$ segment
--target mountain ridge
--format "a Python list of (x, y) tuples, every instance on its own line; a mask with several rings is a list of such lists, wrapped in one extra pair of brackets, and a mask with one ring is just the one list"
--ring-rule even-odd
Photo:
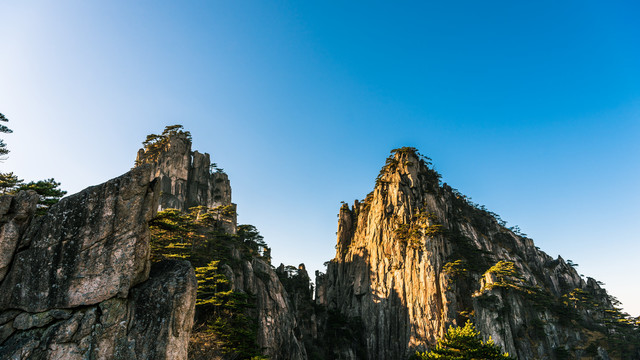
[[(618, 309), (616, 302), (593, 278), (582, 279), (570, 262), (548, 256), (516, 228), (509, 228), (497, 215), (476, 204), (442, 181), (429, 160), (412, 147), (394, 148), (375, 181), (374, 189), (362, 200), (340, 206), (335, 257), (328, 262), (326, 273), (316, 272), (315, 289), (304, 266), (271, 266), (271, 251), (254, 227), (237, 224), (236, 204), (232, 203), (229, 177), (210, 163), (210, 155), (191, 150), (191, 135), (175, 125), (159, 135), (150, 135), (138, 154), (135, 167), (126, 174), (63, 199), (40, 218), (35, 216), (36, 195), (26, 191), (0, 197), (0, 290), (0, 358), (54, 358), (71, 354), (76, 358), (131, 358), (228, 359), (267, 356), (273, 360), (302, 359), (406, 359), (431, 348), (450, 326), (460, 326), (471, 319), (484, 336), (493, 338), (505, 351), (522, 359), (613, 358), (640, 359), (639, 324)], [(232, 324), (242, 324), (241, 331), (225, 335)], [(219, 329), (214, 334), (205, 329), (213, 323)]]

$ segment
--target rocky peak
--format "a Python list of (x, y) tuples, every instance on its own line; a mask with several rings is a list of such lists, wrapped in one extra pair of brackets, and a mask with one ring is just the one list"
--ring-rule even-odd
[(177, 261), (153, 267), (149, 261), (149, 221), (155, 216), (160, 192), (157, 181), (152, 180), (150, 165), (143, 165), (103, 184), (91, 187), (63, 199), (42, 216), (34, 217), (36, 202), (32, 193), (26, 192), (0, 197), (0, 204), (12, 204), (4, 208), (0, 225), (0, 247), (3, 251), (6, 276), (0, 282), (0, 358), (25, 359), (107, 359), (111, 358), (142, 359), (185, 359), (195, 303), (196, 283), (195, 274), (188, 263)]
[(225, 228), (227, 232), (235, 234), (237, 230), (237, 221), (235, 213), (236, 205), (231, 202), (231, 187), (227, 174), (212, 164), (208, 153), (203, 154), (197, 151), (191, 151), (192, 142), (190, 132), (182, 130), (182, 127), (170, 126), (160, 135), (151, 134), (144, 143), (145, 147), (139, 150), (136, 159), (136, 166), (149, 165), (152, 169), (150, 177), (160, 182), (161, 192), (158, 210), (163, 210), (171, 208), (187, 211), (192, 207), (201, 206), (213, 209), (220, 207), (232, 207), (233, 211), (225, 212), (233, 216), (224, 219)]
[(190, 263), (175, 260), (151, 265), (149, 221), (155, 217), (158, 210), (173, 208), (185, 210), (195, 206), (216, 207), (233, 207), (233, 211), (219, 211), (227, 225), (227, 232), (236, 233), (235, 204), (231, 204), (231, 190), (226, 173), (211, 170), (209, 155), (191, 151), (190, 134), (175, 126), (167, 128), (161, 135), (150, 135), (144, 143), (146, 147), (138, 153), (136, 166), (126, 174), (62, 199), (43, 216), (34, 216), (38, 196), (30, 191), (0, 197), (0, 333), (0, 358), (29, 359), (33, 358), (98, 359), (185, 359), (193, 320), (197, 283)]
[[(440, 175), (431, 168), (429, 159), (420, 155), (415, 148), (401, 148), (392, 151), (377, 179), (374, 190), (362, 201), (356, 201), (353, 206), (342, 205), (339, 212), (336, 257), (328, 263), (327, 274), (318, 278), (318, 302), (363, 326), (362, 338), (356, 341), (365, 353), (344, 358), (402, 359), (427, 348), (452, 325), (461, 325), (470, 318), (486, 336), (490, 336), (508, 352), (521, 358), (556, 358), (555, 354), (570, 353), (577, 357), (584, 356), (587, 347), (605, 346), (606, 342), (587, 343), (587, 324), (594, 324), (592, 312), (579, 307), (595, 303), (602, 309), (614, 309), (606, 296), (593, 281), (585, 282), (570, 264), (559, 258), (555, 260), (535, 247), (532, 240), (505, 226), (497, 215), (476, 204), (446, 184), (440, 184)], [(359, 354), (354, 347), (340, 350), (340, 354)], [(583, 299), (569, 304), (566, 299)], [(566, 321), (570, 313), (575, 322)], [(604, 321), (607, 312), (598, 315)]]

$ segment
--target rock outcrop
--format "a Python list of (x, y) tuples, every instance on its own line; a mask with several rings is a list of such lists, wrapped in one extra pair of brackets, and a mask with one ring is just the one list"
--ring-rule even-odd
[[(16, 195), (4, 195), (0, 200), (0, 358), (23, 359), (186, 359), (188, 342), (192, 326), (197, 285), (193, 268), (185, 261), (172, 261), (151, 265), (149, 258), (150, 248), (149, 222), (159, 210), (178, 203), (182, 207), (230, 204), (230, 188), (225, 174), (209, 174), (208, 154), (190, 153), (190, 143), (179, 136), (169, 142), (172, 151), (162, 151), (156, 162), (143, 163), (121, 176), (63, 199), (41, 217), (34, 217), (38, 196), (33, 192), (20, 192)], [(235, 217), (228, 222), (230, 230), (235, 231)]]
[(243, 261), (241, 266), (229, 267), (227, 274), (233, 286), (233, 290), (245, 292), (255, 296), (255, 303), (258, 322), (258, 332), (257, 336), (258, 346), (262, 349), (264, 355), (273, 360), (300, 360), (307, 359), (306, 350), (300, 339), (296, 315), (287, 293), (273, 268), (261, 259), (255, 258)]
[[(192, 207), (201, 206), (211, 210), (207, 213), (215, 216), (215, 230), (232, 236), (237, 233), (236, 205), (232, 203), (230, 183), (226, 174), (211, 163), (209, 154), (191, 151), (191, 141), (189, 132), (172, 131), (161, 138), (155, 144), (139, 151), (136, 161), (139, 167), (150, 166), (149, 179), (158, 183), (159, 195), (157, 210), (177, 209), (187, 213)], [(251, 316), (257, 320), (257, 346), (262, 350), (262, 354), (273, 360), (301, 360), (307, 358), (304, 347), (298, 339), (296, 319), (287, 295), (274, 270), (268, 262), (270, 256), (258, 256), (241, 251), (241, 245), (228, 240), (228, 236), (218, 236), (218, 246), (230, 248), (229, 258), (221, 262), (223, 273), (230, 284), (231, 290), (249, 295), (252, 303)], [(222, 358), (234, 358), (232, 354), (214, 350)], [(197, 314), (205, 319), (208, 314)], [(211, 229), (202, 230), (206, 233)], [(201, 358), (200, 353), (196, 357)]]
[[(12, 260), (11, 269), (0, 285), (0, 308), (11, 308), (35, 313), (57, 308), (69, 308), (86, 305), (93, 305), (113, 297), (127, 298), (130, 288), (145, 280), (149, 273), (149, 232), (147, 223), (154, 215), (159, 192), (156, 182), (149, 181), (150, 167), (137, 168), (122, 176), (63, 199), (44, 216), (33, 219), (29, 227), (24, 231)], [(19, 193), (15, 201), (24, 196)]]
[(472, 203), (454, 189), (439, 182), (439, 174), (429, 168), (413, 148), (403, 148), (395, 151), (379, 175), (375, 189), (364, 201), (340, 208), (336, 257), (329, 263), (326, 275), (317, 278), (316, 302), (348, 318), (347, 326), (361, 329), (360, 336), (339, 350), (334, 358), (353, 359), (406, 359), (417, 351), (425, 351), (452, 325), (462, 325), (469, 318), (486, 337), (490, 336), (509, 353), (521, 359), (561, 359), (565, 354), (578, 358), (590, 352), (595, 353), (610, 333), (597, 323), (599, 312), (585, 308), (571, 294), (583, 294), (599, 309), (614, 309), (606, 294), (595, 281), (585, 281), (562, 258), (554, 259), (535, 247), (532, 240), (506, 228), (497, 216)]
[[(148, 221), (155, 215), (159, 197), (158, 181), (151, 181), (151, 166), (142, 166), (112, 180), (63, 199), (43, 216), (34, 218), (38, 195), (26, 192), (3, 196), (0, 203), (9, 205), (3, 215), (0, 243), (10, 256), (6, 274), (0, 285), (0, 316), (1, 320), (0, 358), (23, 359), (109, 359), (116, 358), (139, 359), (185, 359), (192, 318), (185, 318), (194, 308), (196, 285), (195, 276), (190, 266), (175, 262), (150, 277)], [(153, 287), (172, 287), (163, 293)], [(157, 311), (174, 307), (174, 312)], [(144, 323), (144, 318), (154, 324)]]
[[(159, 202), (158, 211), (171, 208), (186, 211), (193, 207), (202, 206), (209, 208), (214, 208), (222, 206), (232, 206), (234, 215), (236, 205), (231, 202), (231, 187), (227, 174), (211, 165), (210, 154), (191, 150), (191, 140), (188, 132), (174, 132), (169, 136), (163, 137), (160, 149), (149, 148), (139, 149), (135, 164), (148, 164), (152, 167), (150, 178), (159, 182), (161, 194)], [(228, 233), (235, 233), (237, 224), (235, 214), (225, 226)]]
[[(470, 202), (460, 193), (439, 181), (439, 177), (413, 148), (396, 149), (377, 178), (375, 190), (362, 201), (340, 207), (336, 256), (329, 262), (326, 274), (316, 273), (315, 300), (304, 265), (275, 269), (270, 264), (270, 251), (261, 238), (240, 237), (246, 226), (238, 227), (228, 176), (211, 164), (209, 155), (191, 151), (190, 134), (175, 126), (149, 138), (145, 149), (139, 150), (135, 167), (124, 175), (60, 200), (43, 216), (36, 216), (38, 195), (30, 190), (0, 197), (0, 359), (186, 359), (194, 316), (209, 319), (195, 308), (197, 284), (193, 266), (211, 264), (226, 280), (230, 289), (251, 302), (242, 315), (249, 314), (258, 326), (254, 344), (272, 360), (335, 359), (404, 359), (433, 345), (451, 325), (461, 325), (470, 318), (481, 332), (520, 359), (606, 358), (613, 352), (620, 358), (640, 359), (638, 340), (620, 324), (613, 301), (594, 279), (583, 280), (568, 261), (552, 258), (535, 247), (532, 240), (508, 227), (496, 215)], [(218, 259), (199, 257), (200, 265), (181, 260), (167, 260), (150, 264), (150, 222), (160, 210), (168, 209), (190, 212), (188, 217), (216, 220), (188, 231), (205, 240), (204, 245), (225, 254)], [(217, 358), (233, 358), (233, 351), (207, 344)], [(226, 316), (235, 317), (233, 305), (226, 307)]]

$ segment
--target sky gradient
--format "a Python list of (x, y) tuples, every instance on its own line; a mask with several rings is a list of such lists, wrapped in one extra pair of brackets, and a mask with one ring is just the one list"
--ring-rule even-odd
[(14, 133), (3, 137), (11, 152), (0, 170), (13, 171), (27, 181), (55, 177), (70, 194), (128, 172), (147, 133), (159, 133), (166, 125), (181, 124), (193, 134), (194, 149), (207, 153), (229, 174), (240, 222), (256, 225), (273, 249), (274, 265), (306, 263), (308, 268), (323, 270), (322, 263), (333, 257), (339, 202), (361, 199), (372, 190), (378, 172), (392, 148), (412, 145), (431, 158), (444, 181), (527, 233), (544, 252), (577, 262), (579, 273), (601, 280), (631, 315), (640, 315), (640, 282), (638, 275), (640, 204), (640, 21), (639, 3), (590, 1), (389, 3), (377, 2), (268, 2), (246, 1), (211, 2), (119, 1), (27, 1), (0, 2), (0, 112), (7, 116)]

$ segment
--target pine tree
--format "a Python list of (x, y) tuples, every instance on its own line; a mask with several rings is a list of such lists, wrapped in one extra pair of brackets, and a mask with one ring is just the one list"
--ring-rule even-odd
[(21, 185), (14, 191), (27, 190), (33, 190), (37, 192), (40, 198), (36, 212), (37, 215), (44, 215), (52, 205), (56, 204), (67, 192), (59, 189), (60, 183), (51, 178), (51, 179), (42, 180), (35, 182), (32, 181), (26, 184)]
[(15, 176), (12, 171), (8, 173), (0, 173), (0, 194), (10, 194), (15, 192), (17, 187), (22, 184), (23, 180), (18, 178), (16, 174)]
[[(8, 194), (14, 192), (15, 190), (23, 181), (13, 174), (13, 171), (8, 173), (0, 173), (0, 194)], [(13, 131), (1, 122), (8, 122), (8, 119), (0, 112), (0, 133), (12, 133)], [(0, 156), (6, 155), (10, 152), (6, 147), (4, 140), (0, 139)], [(0, 161), (7, 159), (5, 158), (0, 158)]]
[(501, 347), (495, 344), (491, 339), (484, 343), (480, 337), (480, 332), (476, 330), (472, 323), (469, 320), (464, 327), (450, 327), (447, 333), (443, 338), (439, 340), (433, 350), (420, 354), (416, 354), (418, 359), (425, 360), (439, 359), (454, 360), (483, 360), (506, 359), (511, 359), (507, 353), (502, 353)]
[[(0, 139), (0, 156), (5, 155), (9, 153), (9, 149), (6, 149), (6, 145), (2, 139)], [(1, 123), (0, 124), (0, 133), (12, 133), (13, 131), (5, 125)], [(0, 122), (8, 122), (8, 120), (1, 112), (0, 115)]]

